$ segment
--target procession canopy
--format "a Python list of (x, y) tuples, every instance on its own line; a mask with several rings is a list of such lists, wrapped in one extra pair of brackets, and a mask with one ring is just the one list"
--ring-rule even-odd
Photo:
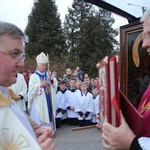
[(130, 23), (136, 21), (137, 21), (141, 18), (138, 18), (119, 8), (114, 6), (115, 5), (112, 5), (102, 0), (84, 0), (87, 2), (95, 5), (102, 8), (112, 12), (123, 17), (127, 18), (128, 22)]

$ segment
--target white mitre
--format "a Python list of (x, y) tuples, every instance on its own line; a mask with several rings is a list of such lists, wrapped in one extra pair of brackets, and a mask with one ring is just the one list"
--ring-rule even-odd
[(45, 56), (44, 52), (41, 52), (36, 58), (37, 64), (46, 63), (48, 63), (48, 59), (46, 55)]

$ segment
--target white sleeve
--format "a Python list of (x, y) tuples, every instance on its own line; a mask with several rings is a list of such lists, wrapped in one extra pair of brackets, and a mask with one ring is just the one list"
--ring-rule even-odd
[[(24, 78), (23, 75), (20, 77), (20, 80), (21, 82), (20, 85), (22, 86), (20, 88), (22, 88), (20, 89), (19, 95), (23, 96), (24, 99), (26, 97), (26, 93), (27, 93), (27, 85)], [(21, 84), (22, 83), (22, 84)]]
[(143, 150), (150, 150), (150, 138), (146, 137), (142, 137), (138, 139), (138, 141), (140, 145)]

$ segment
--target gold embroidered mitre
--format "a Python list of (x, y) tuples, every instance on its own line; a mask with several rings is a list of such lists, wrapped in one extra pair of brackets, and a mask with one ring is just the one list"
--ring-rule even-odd
[(37, 64), (46, 63), (44, 64), (48, 63), (48, 59), (46, 55), (42, 52), (42, 53), (39, 54), (36, 58)]

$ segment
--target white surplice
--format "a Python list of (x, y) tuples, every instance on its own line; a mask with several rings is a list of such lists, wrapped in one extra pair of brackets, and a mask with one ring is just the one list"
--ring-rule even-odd
[[(94, 113), (93, 114), (99, 114), (100, 112), (100, 105), (99, 100), (100, 102), (99, 97), (99, 95), (97, 95), (95, 99), (93, 97), (93, 103)], [(98, 124), (100, 120), (96, 119), (97, 118), (93, 115), (92, 118), (92, 122), (95, 123), (97, 122)]]
[[(55, 111), (59, 108), (60, 108), (64, 110), (65, 110), (65, 101), (66, 103), (65, 98), (65, 92), (64, 94), (60, 91), (58, 91), (56, 95), (56, 110)], [(62, 112), (61, 112), (57, 113), (58, 114), (54, 117), (57, 118), (62, 118), (63, 115)]]
[[(77, 94), (77, 101), (75, 109), (76, 112), (82, 112), (84, 115), (86, 112), (90, 112), (90, 114), (84, 119), (86, 120), (90, 120), (92, 117), (92, 113), (94, 112), (93, 105), (93, 100), (92, 102), (93, 98), (92, 94), (88, 92), (87, 93), (83, 93), (81, 92)], [(78, 118), (79, 120), (83, 120), (83, 119), (78, 113)]]
[(15, 101), (18, 106), (20, 109), (20, 110), (25, 111), (26, 111), (25, 100), (27, 92), (27, 85), (25, 81), (24, 76), (22, 74), (18, 73), (17, 78), (17, 79), (16, 83), (11, 85), (10, 87), (17, 96), (19, 95), (23, 96), (23, 99), (22, 99)]
[(70, 110), (67, 109), (68, 106), (75, 107), (77, 104), (77, 93), (75, 92), (73, 92), (69, 90), (68, 89), (65, 93), (66, 104), (65, 102), (66, 105), (67, 115), (68, 118), (78, 118), (78, 113), (74, 111)]

